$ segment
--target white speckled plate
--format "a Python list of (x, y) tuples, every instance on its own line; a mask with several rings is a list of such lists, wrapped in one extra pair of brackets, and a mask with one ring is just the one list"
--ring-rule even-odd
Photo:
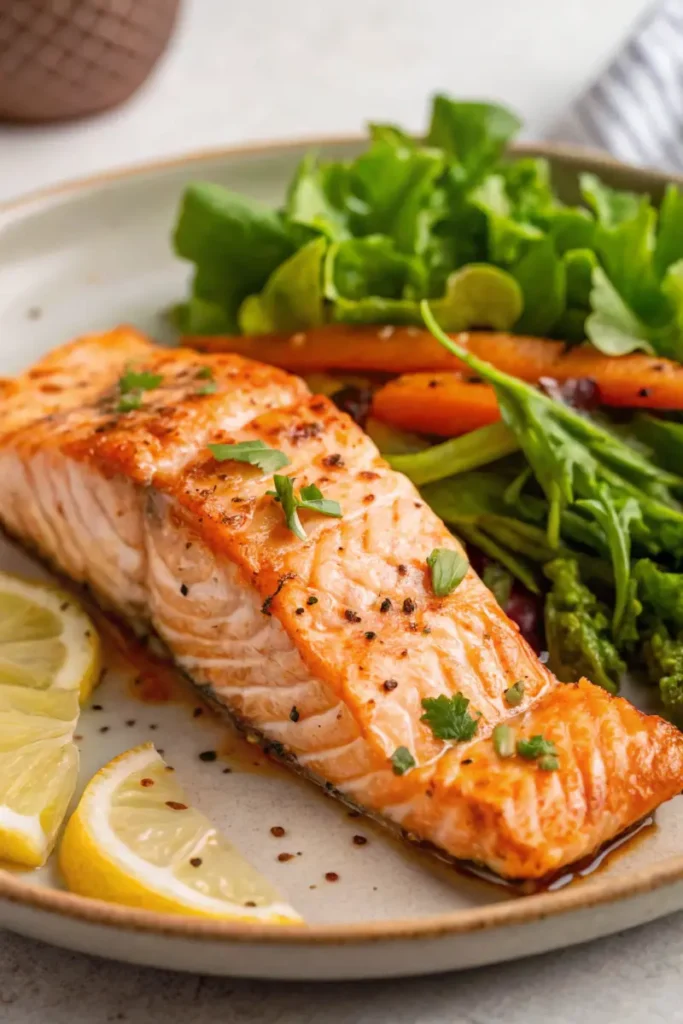
[[(683, 908), (683, 800), (679, 798), (658, 811), (655, 824), (596, 872), (562, 890), (524, 897), (464, 876), (394, 842), (310, 786), (269, 765), (247, 745), (238, 743), (207, 710), (195, 717), (196, 698), (180, 684), (168, 688), (166, 673), (123, 660), (110, 644), (107, 674), (79, 726), (83, 783), (111, 756), (151, 738), (175, 767), (192, 796), (282, 890), (310, 924), (304, 928), (262, 927), (156, 915), (65, 894), (53, 866), (29, 875), (0, 870), (0, 925), (70, 948), (144, 964), (209, 973), (278, 978), (323, 979), (393, 976), (448, 970), (504, 960), (596, 938)], [(272, 202), (278, 201), (297, 161), (312, 144), (333, 156), (351, 155), (360, 143), (344, 140), (216, 152), (67, 186), (0, 209), (0, 375), (12, 375), (53, 346), (83, 332), (107, 328), (126, 320), (162, 339), (166, 330), (161, 311), (183, 294), (188, 271), (171, 255), (168, 238), (179, 196), (186, 183), (195, 178), (214, 180)], [(616, 165), (588, 154), (549, 150), (562, 189), (569, 195), (577, 169), (593, 169), (619, 186), (661, 191), (662, 177)], [(42, 573), (26, 556), (2, 543), (0, 566), (30, 575)], [(215, 761), (202, 761), (198, 755), (207, 749), (222, 752)], [(274, 824), (286, 828), (285, 836), (276, 840), (269, 831)], [(295, 854), (288, 862), (277, 860), (282, 851)], [(369, 839), (364, 846), (353, 842), (356, 833)], [(337, 872), (338, 882), (325, 881), (327, 872)], [(644, 693), (633, 690), (631, 697), (642, 704)]]

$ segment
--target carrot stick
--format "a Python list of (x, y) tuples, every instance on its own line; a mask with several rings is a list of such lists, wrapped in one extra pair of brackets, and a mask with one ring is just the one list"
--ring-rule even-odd
[[(223, 337), (217, 336), (184, 338), (187, 344), (208, 352), (231, 351), (302, 374), (318, 371), (378, 371), (399, 374), (463, 369), (462, 364), (445, 350), (427, 331), (417, 327), (355, 326), (337, 324), (297, 333), (290, 336), (275, 335)], [(639, 353), (618, 357), (605, 356), (588, 344), (566, 351), (563, 343), (537, 338), (499, 333), (466, 332), (453, 337), (475, 354), (505, 372), (531, 382), (545, 376), (561, 381), (578, 377), (590, 377), (597, 383), (602, 404), (668, 409), (683, 409), (683, 366), (671, 360)]]
[(500, 416), (495, 393), (489, 385), (481, 383), (470, 383), (456, 373), (438, 373), (430, 374), (419, 373), (405, 375), (388, 382), (374, 394), (372, 414), (377, 419), (402, 429), (451, 437), (463, 434), (498, 421)]

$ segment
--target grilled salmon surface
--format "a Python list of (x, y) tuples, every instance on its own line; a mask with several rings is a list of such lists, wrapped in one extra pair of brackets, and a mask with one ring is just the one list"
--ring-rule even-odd
[[(439, 599), (433, 591), (425, 559), (434, 548), (460, 549), (457, 541), (421, 499), (409, 480), (388, 468), (373, 444), (349, 418), (291, 374), (235, 356), (160, 349), (129, 328), (103, 335), (87, 337), (56, 350), (4, 389), (0, 411), (0, 517), (7, 530), (33, 547), (74, 580), (88, 584), (103, 603), (134, 622), (153, 626), (193, 682), (299, 769), (365, 811), (455, 857), (477, 861), (508, 878), (539, 878), (589, 854), (683, 788), (683, 739), (676, 728), (585, 681), (563, 685), (542, 665), (472, 569), (452, 594)], [(301, 541), (288, 529), (269, 477), (252, 464), (215, 460), (206, 445), (256, 439), (287, 454), (297, 489), (312, 482), (342, 506), (342, 519), (301, 512), (308, 539)], [(469, 742), (443, 742), (422, 719), (422, 698), (460, 693), (468, 698), (479, 729)], [(492, 730), (507, 721), (521, 739), (541, 735), (557, 747), (559, 768), (551, 772), (518, 756), (502, 759), (494, 750)], [(120, 379), (130, 367), (162, 377), (153, 388), (139, 393), (139, 407), (120, 412)], [(395, 775), (391, 755), (404, 746), (417, 766)], [(504, 692), (520, 680), (525, 686), (521, 705), (510, 708)]]

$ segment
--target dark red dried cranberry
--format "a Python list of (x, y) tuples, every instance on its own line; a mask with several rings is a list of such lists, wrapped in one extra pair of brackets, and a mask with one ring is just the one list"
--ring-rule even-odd
[(359, 425), (363, 428), (369, 414), (372, 402), (372, 389), (349, 385), (332, 395), (332, 400), (339, 409), (347, 414)]
[(562, 382), (550, 377), (540, 377), (538, 383), (540, 389), (550, 397), (574, 408), (587, 411), (596, 407), (600, 404), (600, 392), (596, 381), (591, 377), (569, 378)]

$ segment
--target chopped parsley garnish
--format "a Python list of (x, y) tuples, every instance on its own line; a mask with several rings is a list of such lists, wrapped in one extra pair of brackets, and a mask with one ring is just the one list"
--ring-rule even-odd
[(535, 735), (527, 739), (518, 740), (516, 747), (517, 753), (524, 758), (528, 760), (536, 760), (547, 755), (557, 756), (557, 750), (554, 742), (547, 740), (541, 735)]
[(125, 412), (136, 410), (141, 408), (142, 392), (153, 390), (161, 384), (163, 379), (162, 375), (152, 373), (148, 371), (136, 372), (128, 366), (118, 382), (120, 396), (116, 411)]
[(218, 384), (213, 380), (208, 380), (197, 389), (196, 394), (199, 395), (207, 395), (214, 394), (217, 390)]
[(453, 592), (463, 580), (467, 572), (469, 564), (466, 558), (458, 552), (450, 549), (437, 548), (433, 550), (426, 560), (431, 572), (432, 588), (437, 597), (446, 597)]
[(472, 739), (478, 729), (478, 718), (473, 718), (468, 711), (470, 701), (459, 692), (450, 698), (442, 694), (436, 698), (426, 698), (421, 701), (421, 705), (425, 712), (421, 717), (421, 721), (429, 725), (434, 736), (439, 739), (461, 742)]
[(322, 493), (317, 486), (313, 484), (302, 487), (298, 498), (294, 492), (294, 484), (292, 478), (275, 474), (274, 478), (275, 490), (266, 492), (275, 498), (282, 506), (287, 526), (300, 540), (305, 540), (307, 536), (298, 515), (298, 509), (317, 512), (325, 516), (336, 518), (342, 518), (341, 506), (336, 501), (324, 498)]
[(523, 700), (525, 688), (523, 681), (519, 680), (510, 687), (504, 691), (504, 698), (507, 704), (512, 707), (518, 706)]
[(508, 726), (504, 724), (499, 724), (494, 728), (492, 738), (495, 751), (498, 756), (502, 758), (508, 758), (514, 756), (515, 752), (515, 743), (513, 730)]
[(538, 759), (538, 767), (544, 771), (555, 771), (559, 769), (559, 758), (554, 754), (547, 754)]
[(213, 368), (209, 365), (204, 365), (197, 371), (196, 375), (196, 379), (213, 380)]
[(256, 466), (266, 473), (273, 473), (277, 470), (289, 464), (289, 459), (282, 451), (268, 447), (260, 438), (232, 444), (211, 444), (207, 446), (217, 461), (235, 461)]
[(404, 746), (400, 746), (394, 752), (391, 757), (391, 761), (394, 774), (398, 775), (402, 775), (409, 770), (415, 767), (416, 763), (414, 758), (410, 751)]

